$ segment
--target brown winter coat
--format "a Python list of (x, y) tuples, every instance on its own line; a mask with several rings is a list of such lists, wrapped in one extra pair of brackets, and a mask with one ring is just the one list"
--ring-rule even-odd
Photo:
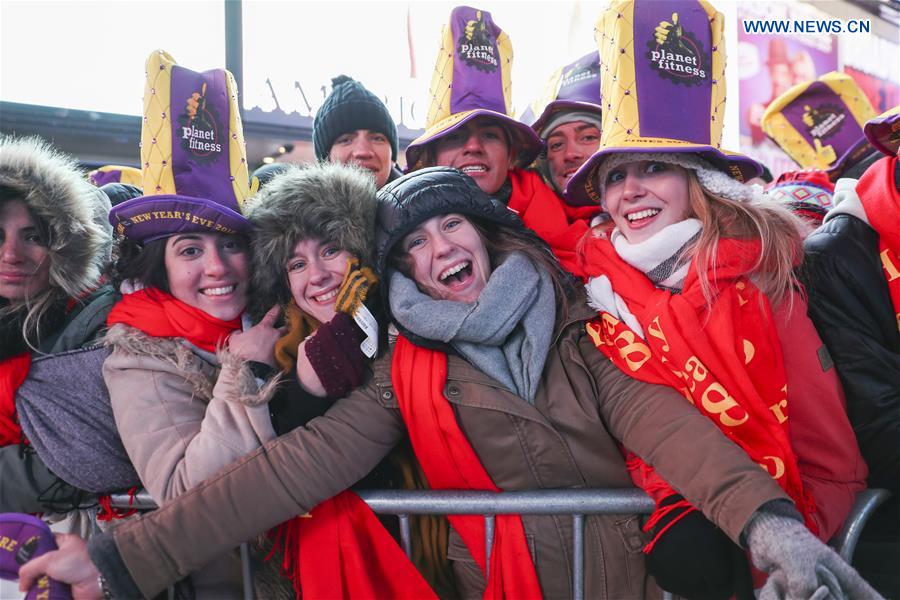
[[(545, 488), (624, 488), (632, 486), (616, 439), (639, 454), (737, 542), (751, 514), (767, 501), (786, 497), (775, 482), (678, 393), (666, 387), (648, 385), (624, 375), (593, 346), (582, 323), (592, 314), (580, 304), (562, 328), (549, 352), (534, 407), (457, 356), (449, 356), (445, 396), (453, 406), (461, 428), (496, 485), (505, 491)], [(374, 375), (368, 384), (338, 402), (326, 415), (266, 445), (154, 513), (118, 528), (113, 533), (120, 554), (141, 591), (149, 597), (216, 555), (343, 490), (370, 471), (403, 435), (404, 428), (391, 382), (391, 353), (374, 363)], [(636, 515), (621, 514), (585, 519), (586, 596), (592, 598), (640, 598), (659, 594), (645, 573), (641, 548), (645, 541)], [(545, 597), (571, 597), (572, 593), (571, 557), (572, 531), (569, 517), (522, 517)], [(480, 595), (481, 577), (457, 535), (451, 536), (449, 552), (464, 596)]]
[[(222, 468), (275, 437), (267, 405), (272, 393), (272, 385), (260, 390), (248, 367), (225, 349), (216, 355), (201, 350), (183, 340), (151, 336), (125, 324), (116, 324), (108, 331), (105, 342), (114, 349), (102, 367), (120, 437), (141, 481), (155, 502), (161, 505), (182, 494)], [(191, 577), (198, 598), (240, 597), (240, 570), (235, 556), (228, 555), (213, 561)]]

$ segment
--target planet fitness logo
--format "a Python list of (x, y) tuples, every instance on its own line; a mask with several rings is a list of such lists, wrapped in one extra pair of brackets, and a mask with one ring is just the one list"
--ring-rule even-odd
[(574, 86), (591, 79), (595, 79), (599, 77), (599, 65), (595, 60), (593, 63), (581, 64), (576, 64), (570, 69), (564, 72), (560, 80), (559, 89), (564, 90), (570, 87)]
[(185, 104), (185, 111), (179, 118), (181, 146), (187, 154), (202, 164), (208, 164), (216, 161), (222, 153), (222, 148), (220, 132), (223, 128), (215, 108), (212, 103), (208, 103), (206, 95), (207, 84), (203, 82), (200, 92), (193, 92)]
[(677, 84), (688, 86), (702, 85), (708, 81), (710, 68), (707, 55), (702, 45), (692, 32), (685, 31), (679, 20), (678, 13), (673, 13), (671, 22), (662, 20), (655, 30), (654, 38), (647, 42), (648, 50), (646, 54), (651, 66), (660, 76)]
[(813, 108), (808, 105), (804, 105), (804, 112), (802, 116), (803, 123), (807, 128), (808, 134), (813, 138), (821, 140), (826, 140), (836, 135), (843, 127), (846, 115), (839, 106), (831, 104), (826, 104)]
[(495, 72), (499, 64), (497, 55), (496, 41), (483, 18), (482, 11), (476, 11), (476, 16), (474, 20), (469, 20), (462, 34), (457, 41), (457, 55), (468, 65), (486, 73)]

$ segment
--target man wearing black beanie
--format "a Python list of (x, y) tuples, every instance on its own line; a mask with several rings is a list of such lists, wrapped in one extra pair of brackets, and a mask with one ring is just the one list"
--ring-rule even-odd
[(315, 153), (318, 159), (342, 163), (354, 163), (373, 172), (377, 189), (402, 174), (395, 164), (398, 152), (398, 138), (397, 127), (384, 103), (360, 83), (345, 75), (341, 75), (332, 79), (332, 91), (315, 115), (313, 126), (313, 139)]

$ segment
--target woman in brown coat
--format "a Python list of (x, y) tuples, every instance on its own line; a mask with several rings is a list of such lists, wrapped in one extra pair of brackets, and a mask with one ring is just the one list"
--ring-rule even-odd
[[(91, 541), (89, 563), (81, 544), (63, 539), (64, 550), (23, 569), (23, 585), (38, 571), (59, 575), (67, 557), (76, 568), (65, 576), (95, 595), (98, 569), (114, 596), (153, 596), (169, 583), (225, 550), (339, 492), (367, 473), (407, 431), (430, 485), (436, 489), (522, 490), (557, 488), (622, 488), (631, 485), (617, 441), (639, 454), (738, 543), (747, 534), (753, 555), (782, 572), (790, 589), (811, 595), (816, 563), (826, 563), (845, 582), (857, 583), (855, 572), (816, 540), (797, 540), (791, 545), (755, 532), (755, 521), (793, 518), (792, 503), (774, 481), (673, 390), (629, 379), (597, 352), (583, 325), (590, 313), (546, 247), (506, 208), (487, 197), (471, 179), (451, 168), (433, 168), (410, 174), (379, 191), (377, 265), (384, 275), (386, 299), (401, 335), (386, 356), (376, 361), (369, 383), (337, 402), (327, 414), (266, 445), (155, 512)], [(453, 517), (449, 551), (463, 596), (480, 596), (487, 585), (499, 597), (571, 597), (573, 581), (568, 566), (573, 533), (568, 519), (551, 516), (514, 516), (498, 517), (488, 582), (484, 580), (483, 522), (478, 517)], [(621, 514), (586, 518), (586, 596), (594, 598), (641, 598), (659, 593), (644, 572), (638, 515)], [(801, 553), (808, 561), (802, 565), (790, 560)]]

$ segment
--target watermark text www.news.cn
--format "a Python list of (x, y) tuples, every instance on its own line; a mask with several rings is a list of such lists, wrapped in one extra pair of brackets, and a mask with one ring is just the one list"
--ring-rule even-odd
[(834, 19), (742, 19), (742, 26), (745, 34), (821, 34), (870, 33), (871, 23), (869, 19), (852, 19), (848, 20)]

